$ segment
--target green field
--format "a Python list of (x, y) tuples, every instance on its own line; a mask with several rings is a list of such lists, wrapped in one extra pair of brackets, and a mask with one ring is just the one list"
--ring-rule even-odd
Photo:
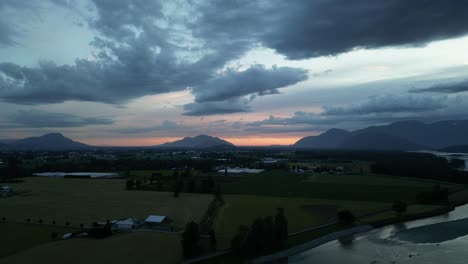
[(0, 263), (5, 264), (27, 263), (70, 264), (80, 264), (84, 263), (91, 264), (116, 263), (133, 263), (146, 264), (159, 263), (163, 264), (176, 263), (180, 262), (181, 258), (181, 248), (179, 235), (171, 234), (163, 234), (151, 232), (137, 232), (133, 233), (116, 235), (105, 239), (98, 239), (76, 238), (68, 240), (57, 241), (41, 245), (2, 259), (0, 259)]
[(23, 250), (51, 241), (51, 232), (57, 232), (60, 237), (66, 233), (74, 231), (76, 229), (63, 227), (35, 224), (27, 224), (5, 223), (0, 223), (0, 258), (6, 256), (11, 255)]
[[(363, 175), (332, 175), (328, 174), (318, 175), (299, 174), (283, 171), (276, 170), (243, 177), (239, 180), (231, 183), (227, 183), (222, 185), (223, 192), (229, 194), (244, 194), (287, 197), (303, 197), (323, 199), (342, 200), (368, 201), (383, 202), (391, 202), (395, 200), (403, 200), (409, 202), (414, 202), (418, 193), (431, 190), (435, 183), (430, 181), (397, 177), (384, 176), (373, 174)], [(444, 185), (452, 190), (459, 187), (456, 185)]]
[(230, 240), (234, 237), (237, 232), (240, 225), (245, 225), (250, 226), (253, 221), (258, 217), (273, 216), (276, 214), (276, 208), (281, 207), (285, 209), (285, 214), (288, 220), (289, 228), (289, 232), (295, 232), (307, 228), (327, 223), (335, 218), (338, 210), (345, 209), (351, 210), (356, 215), (360, 215), (379, 210), (390, 208), (391, 204), (387, 203), (368, 202), (360, 201), (327, 200), (304, 198), (293, 198), (262, 196), (241, 195), (224, 195), (225, 204), (220, 212), (216, 221), (215, 230), (218, 238), (219, 246), (222, 248), (229, 247)]
[(59, 224), (64, 224), (67, 220), (73, 225), (83, 224), (88, 225), (95, 221), (110, 219), (134, 218), (143, 219), (152, 214), (165, 215), (171, 218), (176, 226), (183, 226), (191, 220), (199, 221), (205, 212), (208, 205), (212, 199), (212, 195), (182, 193), (179, 198), (174, 198), (172, 193), (166, 192), (132, 191), (125, 191), (125, 180), (76, 179), (48, 178), (31, 177), (25, 178), (24, 182), (11, 185), (15, 190), (25, 191), (25, 195), (20, 195), (0, 200), (0, 217), (5, 216), (8, 220), (23, 221), (29, 218), (33, 221), (41, 219), (46, 223), (50, 223), (54, 220)]
[(312, 174), (314, 175), (307, 176), (304, 180), (304, 182), (319, 184), (340, 184), (345, 185), (349, 184), (356, 185), (375, 185), (392, 187), (396, 187), (403, 186), (420, 188), (421, 187), (432, 188), (434, 184), (438, 184), (445, 185), (450, 188), (455, 188), (458, 186), (455, 184), (451, 184), (434, 181), (430, 180), (426, 180), (415, 178), (402, 177), (381, 175), (377, 174), (346, 174), (342, 175), (332, 174)]

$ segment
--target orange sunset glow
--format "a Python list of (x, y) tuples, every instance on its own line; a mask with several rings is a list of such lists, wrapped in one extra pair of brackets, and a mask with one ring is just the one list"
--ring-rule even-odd
[[(83, 140), (81, 141), (89, 145), (106, 146), (153, 146), (182, 139), (182, 137), (148, 137), (144, 138), (94, 138)], [(267, 137), (254, 136), (256, 137), (249, 136), (244, 137), (221, 137), (221, 138), (230, 142), (237, 146), (259, 146), (282, 145), (289, 145), (293, 144), (297, 141), (303, 137), (299, 136)]]

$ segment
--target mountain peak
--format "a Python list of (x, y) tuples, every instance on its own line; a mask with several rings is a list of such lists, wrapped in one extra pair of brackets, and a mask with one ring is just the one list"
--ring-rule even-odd
[(67, 138), (61, 133), (55, 132), (57, 133), (49, 133), (42, 136), (39, 137), (42, 137), (57, 138)]
[(230, 147), (234, 146), (233, 144), (229, 142), (219, 138), (210, 136), (208, 135), (199, 135), (192, 138), (193, 137), (186, 137), (180, 140), (179, 140), (172, 142), (165, 143), (161, 145), (158, 146), (160, 147), (171, 148), (208, 148), (222, 146), (230, 146)]
[(41, 136), (25, 138), (20, 140), (15, 141), (7, 146), (14, 149), (31, 150), (72, 150), (89, 148), (91, 146), (78, 142), (74, 141), (66, 137), (61, 133), (49, 133)]

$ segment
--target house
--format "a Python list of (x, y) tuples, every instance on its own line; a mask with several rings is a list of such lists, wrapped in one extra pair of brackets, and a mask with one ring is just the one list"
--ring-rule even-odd
[(114, 228), (121, 230), (128, 230), (136, 228), (138, 225), (138, 223), (134, 220), (130, 218), (127, 219), (118, 221), (113, 224)]
[(161, 227), (166, 227), (170, 220), (167, 216), (154, 215), (150, 215), (145, 219), (144, 224), (147, 228), (157, 229), (161, 229)]

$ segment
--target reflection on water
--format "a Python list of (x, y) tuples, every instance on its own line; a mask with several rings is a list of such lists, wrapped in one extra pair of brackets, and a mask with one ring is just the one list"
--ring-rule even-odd
[[(350, 238), (346, 238), (331, 242), (289, 258), (288, 263), (300, 264), (311, 263), (349, 263), (353, 264), (370, 263), (409, 263), (413, 264), (440, 263), (467, 263), (468, 253), (468, 205), (464, 205), (447, 214), (439, 216), (397, 224), (378, 229)], [(428, 238), (421, 245), (420, 240), (421, 236)]]

